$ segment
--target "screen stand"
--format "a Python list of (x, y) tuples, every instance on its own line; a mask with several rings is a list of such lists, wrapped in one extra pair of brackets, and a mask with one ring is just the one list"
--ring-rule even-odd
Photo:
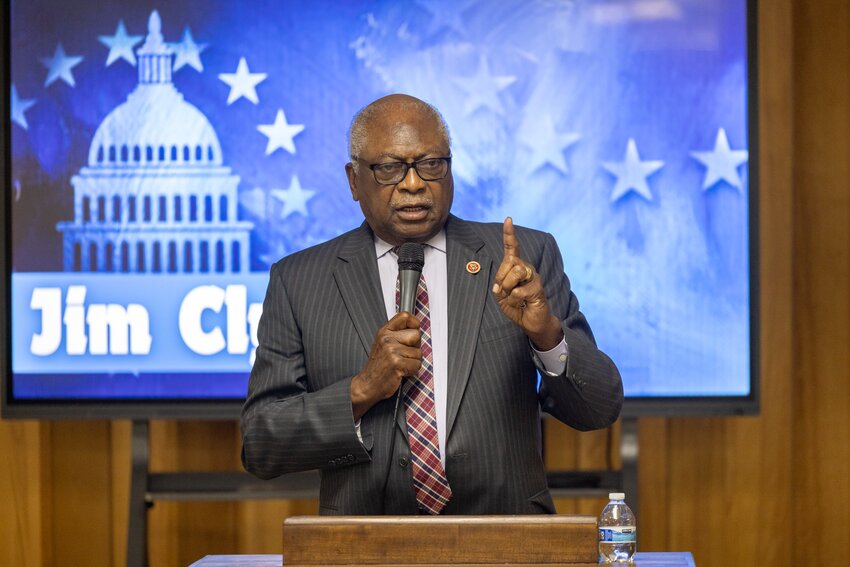
[(129, 518), (126, 563), (127, 567), (147, 567), (148, 562), (147, 553), (147, 510), (151, 503), (147, 500), (149, 468), (149, 424), (147, 420), (134, 420), (132, 424), (131, 443), (131, 478), (129, 512)]

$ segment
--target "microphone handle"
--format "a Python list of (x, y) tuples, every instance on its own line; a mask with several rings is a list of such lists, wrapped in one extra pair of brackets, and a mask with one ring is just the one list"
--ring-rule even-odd
[(421, 275), (421, 271), (410, 269), (403, 269), (399, 271), (399, 288), (400, 292), (399, 311), (405, 311), (412, 314), (414, 313), (416, 293), (419, 285), (419, 280)]
[[(416, 293), (417, 292), (422, 271), (408, 268), (399, 270), (399, 289), (400, 293), (399, 304), (399, 311), (404, 311), (414, 314)], [(401, 396), (401, 392), (405, 377), (403, 378), (399, 388), (395, 394), (395, 400), (392, 423), (392, 427), (395, 427)]]
[[(413, 311), (416, 307), (416, 290), (419, 289), (419, 279), (422, 275), (422, 270), (405, 268), (398, 271), (398, 277), (399, 281), (398, 288), (399, 293), (398, 306), (399, 312), (406, 311), (412, 315)], [(390, 452), (395, 444), (396, 426), (396, 421), (398, 418), (398, 408), (401, 397), (401, 392), (406, 376), (401, 379), (401, 383), (395, 393), (395, 404), (393, 408), (393, 420), (389, 423), (392, 430), (390, 437)], [(392, 459), (390, 459), (387, 468), (387, 472), (384, 478), (384, 488), (382, 492), (384, 513), (387, 513), (387, 485), (390, 479), (390, 471), (392, 468)]]

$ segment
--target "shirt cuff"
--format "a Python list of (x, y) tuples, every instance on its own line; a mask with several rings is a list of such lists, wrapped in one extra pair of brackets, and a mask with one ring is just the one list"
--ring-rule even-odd
[(539, 370), (550, 376), (558, 376), (564, 373), (567, 363), (569, 355), (569, 349), (565, 336), (560, 343), (550, 350), (543, 352), (536, 350), (532, 343), (533, 358), (535, 363)]
[(359, 418), (355, 423), (354, 425), (356, 434), (362, 445), (363, 441), (361, 430), (361, 425), (360, 427), (361, 422)]

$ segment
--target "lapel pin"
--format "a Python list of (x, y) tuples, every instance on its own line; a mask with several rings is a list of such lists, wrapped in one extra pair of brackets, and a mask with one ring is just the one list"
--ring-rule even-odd
[(479, 263), (476, 261), (471, 261), (466, 264), (466, 269), (468, 273), (472, 274), (476, 274), (480, 271), (481, 267)]

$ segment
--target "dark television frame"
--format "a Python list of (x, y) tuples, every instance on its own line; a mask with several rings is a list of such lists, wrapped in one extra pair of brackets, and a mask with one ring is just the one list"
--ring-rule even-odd
[[(10, 111), (11, 63), (9, 55), (11, 44), (11, 2), (3, 2), (0, 11), (0, 64), (2, 68), (2, 92), (0, 98), (2, 105), (2, 147), (0, 151), (0, 169), (3, 175), (3, 196), (0, 200), (0, 316), (0, 372), (3, 381), (0, 396), (0, 417), (22, 419), (155, 419), (160, 418), (183, 419), (237, 419), (243, 400), (235, 399), (84, 399), (12, 400), (11, 327), (11, 278), (12, 272), (11, 249), (11, 120)], [(748, 205), (750, 334), (750, 393), (746, 396), (626, 397), (622, 417), (668, 416), (757, 415), (760, 408), (759, 324), (760, 300), (759, 292), (758, 185), (758, 38), (757, 34), (758, 22), (757, 0), (746, 0), (748, 151)]]
[(621, 416), (630, 418), (645, 416), (733, 416), (758, 415), (760, 411), (760, 385), (761, 381), (759, 352), (760, 327), (759, 320), (761, 301), (759, 281), (759, 174), (758, 97), (759, 93), (758, 70), (758, 0), (746, 0), (747, 100), (748, 179), (747, 203), (748, 208), (749, 334), (750, 362), (750, 393), (745, 396), (726, 396), (626, 397)]

